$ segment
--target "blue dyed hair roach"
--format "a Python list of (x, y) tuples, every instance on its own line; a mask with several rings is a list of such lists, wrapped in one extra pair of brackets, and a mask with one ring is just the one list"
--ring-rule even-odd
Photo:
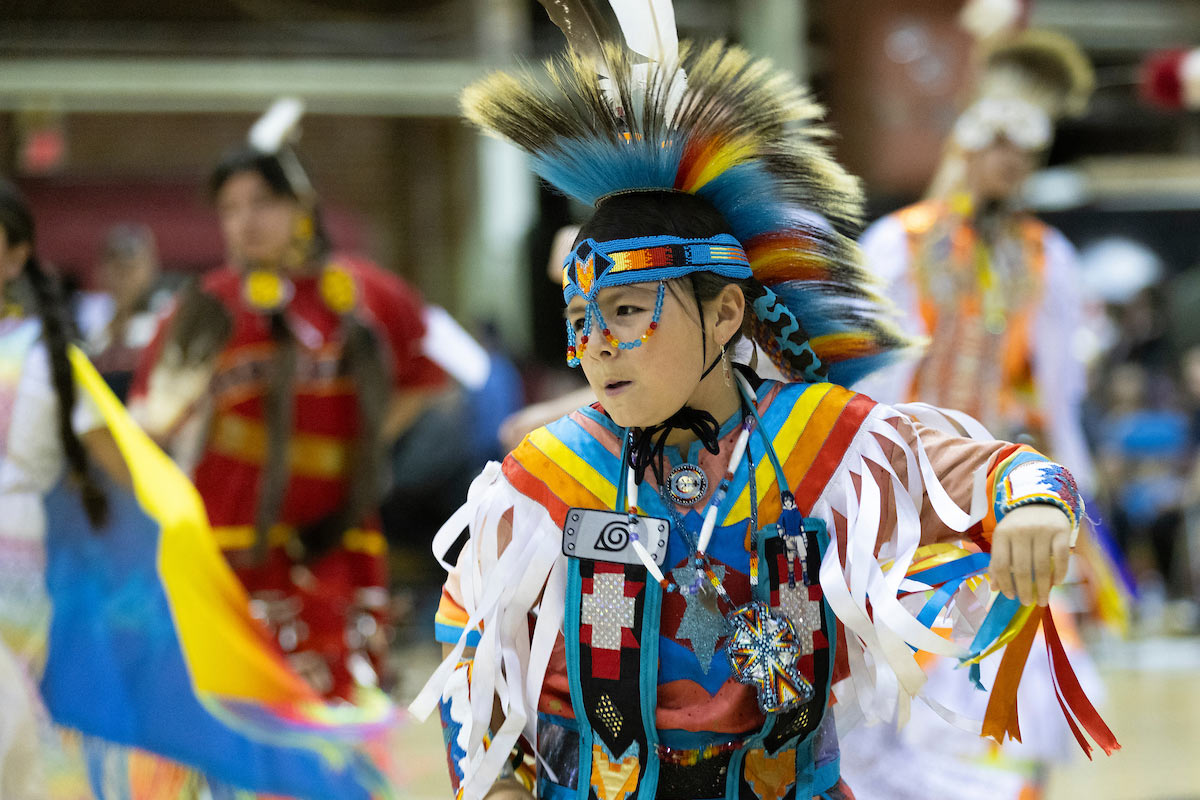
[[(860, 265), (858, 247), (836, 229), (858, 224), (862, 200), (858, 184), (831, 159), (824, 144), (830, 133), (819, 124), (823, 112), (789, 76), (739, 49), (717, 43), (704, 48), (682, 45), (678, 63), (635, 65), (624, 47), (606, 47), (605, 58), (611, 78), (600, 78), (593, 60), (573, 51), (546, 64), (547, 81), (532, 74), (494, 74), (465, 90), (462, 107), (470, 121), (528, 151), (538, 174), (567, 195), (598, 208), (580, 236), (598, 241), (646, 235), (684, 235), (680, 220), (707, 221), (690, 234), (730, 233), (745, 250), (754, 276), (747, 297), (754, 315), (745, 328), (787, 377), (808, 380), (819, 374), (847, 386), (891, 360), (908, 343), (890, 321), (891, 307), (874, 292), (871, 278)], [(640, 216), (648, 203), (661, 205), (658, 211)], [(650, 192), (646, 202), (625, 199)]]

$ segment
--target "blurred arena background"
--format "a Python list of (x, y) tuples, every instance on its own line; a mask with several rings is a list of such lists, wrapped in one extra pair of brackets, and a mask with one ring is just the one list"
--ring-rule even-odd
[[(549, 55), (562, 39), (535, 0), (232, 0), (86, 3), (75, 0), (6, 0), (0, 10), (0, 172), (18, 182), (35, 206), (42, 256), (78, 291), (95, 290), (108, 231), (116, 224), (145, 225), (153, 234), (166, 288), (221, 262), (222, 240), (203, 188), (208, 169), (276, 96), (296, 95), (308, 104), (300, 150), (323, 199), (334, 242), (395, 270), (518, 368), (525, 403), (552, 396), (577, 381), (562, 364), (562, 325), (556, 287), (545, 278), (554, 234), (581, 212), (537, 182), (514, 149), (476, 134), (457, 117), (457, 92), (488, 69)], [(1195, 0), (1036, 0), (1027, 8), (1030, 24), (1059, 30), (1079, 42), (1096, 65), (1098, 85), (1087, 114), (1061, 124), (1046, 166), (1028, 183), (1028, 204), (1077, 245), (1097, 325), (1071, 345), (1086, 349), (1093, 366), (1085, 419), (1102, 478), (1101, 507), (1093, 513), (1116, 527), (1140, 589), (1129, 638), (1094, 633), (1094, 654), (1108, 682), (1104, 709), (1125, 748), (1114, 758), (1066, 766), (1051, 779), (1051, 797), (1132, 800), (1200, 799), (1200, 468), (1200, 112), (1146, 71), (1157, 53), (1200, 47), (1200, 3)], [(866, 184), (871, 220), (921, 196), (941, 156), (943, 142), (961, 107), (970, 42), (955, 21), (963, 0), (675, 0), (680, 30), (685, 38), (735, 40), (802, 75), (829, 110), (837, 155)], [(436, 662), (429, 615), (437, 583), (427, 541), (479, 465), (451, 458), (436, 492), (415, 479), (409, 487), (422, 501), (396, 499), (385, 516), (395, 548), (396, 602), (409, 621), (394, 645), (403, 663), (397, 693), (410, 695)], [(448, 797), (440, 735), (433, 724), (408, 730), (414, 797)], [(470, 448), (444, 439), (439, 448)]]

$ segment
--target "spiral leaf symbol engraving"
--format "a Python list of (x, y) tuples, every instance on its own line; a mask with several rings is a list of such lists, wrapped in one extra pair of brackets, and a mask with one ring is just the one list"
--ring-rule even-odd
[(595, 545), (595, 549), (613, 552), (622, 551), (629, 543), (629, 531), (627, 525), (622, 522), (614, 521), (606, 525), (601, 531)]

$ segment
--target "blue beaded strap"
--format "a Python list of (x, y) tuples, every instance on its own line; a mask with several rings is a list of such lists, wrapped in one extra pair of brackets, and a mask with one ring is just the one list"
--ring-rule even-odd
[(719, 234), (713, 237), (693, 239), (667, 235), (651, 236), (599, 242), (589, 238), (579, 242), (563, 263), (563, 281), (564, 303), (578, 294), (594, 301), (598, 289), (625, 284), (669, 280), (700, 271), (707, 271), (735, 279), (745, 279), (753, 276), (748, 257), (738, 240), (728, 234)]
[(756, 315), (764, 322), (776, 323), (783, 319), (785, 323), (780, 331), (776, 334), (775, 339), (781, 349), (795, 356), (801, 357), (807, 354), (809, 358), (802, 377), (809, 382), (820, 382), (826, 379), (822, 363), (807, 338), (802, 336), (803, 331), (798, 320), (793, 313), (770, 288), (764, 286), (765, 294), (754, 301), (753, 308)]
[(789, 500), (794, 507), (794, 499), (787, 482), (785, 473), (776, 453), (770, 437), (757, 411), (756, 403), (757, 399), (750, 390), (743, 376), (739, 372), (737, 375), (739, 387), (747, 401), (748, 407), (754, 418), (756, 428), (764, 445), (765, 452), (771, 463), (785, 508)]

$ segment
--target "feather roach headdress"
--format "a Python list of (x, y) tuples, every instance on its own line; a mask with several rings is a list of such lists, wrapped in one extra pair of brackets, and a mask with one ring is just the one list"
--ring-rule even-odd
[[(754, 277), (767, 291), (753, 302), (751, 335), (788, 377), (850, 384), (885, 363), (907, 343), (886, 321), (887, 304), (872, 291), (870, 277), (860, 266), (857, 247), (835, 227), (859, 222), (861, 195), (857, 182), (832, 160), (825, 145), (830, 133), (820, 122), (823, 111), (791, 77), (741, 49), (718, 44), (700, 48), (684, 44), (662, 61), (650, 61), (618, 43), (593, 44), (585, 54), (577, 40), (565, 55), (545, 63), (545, 75), (496, 73), (467, 88), (462, 100), (466, 117), (487, 131), (514, 143), (532, 156), (535, 172), (564, 193), (590, 205), (616, 193), (676, 190), (701, 197), (725, 218), (734, 236), (677, 244), (673, 252), (647, 247), (631, 253), (627, 242), (590, 243), (567, 260), (564, 278), (566, 293), (588, 294), (600, 286), (673, 277), (689, 270), (709, 269), (734, 277)], [(663, 264), (687, 267), (671, 273)], [(728, 272), (711, 266), (724, 261)]]
[(1042, 29), (1026, 29), (986, 42), (982, 71), (976, 93), (980, 97), (1009, 94), (1023, 97), (1042, 108), (1053, 122), (1068, 116), (1079, 116), (1084, 112), (1095, 86), (1095, 75), (1089, 59), (1074, 41), (1054, 31)]

